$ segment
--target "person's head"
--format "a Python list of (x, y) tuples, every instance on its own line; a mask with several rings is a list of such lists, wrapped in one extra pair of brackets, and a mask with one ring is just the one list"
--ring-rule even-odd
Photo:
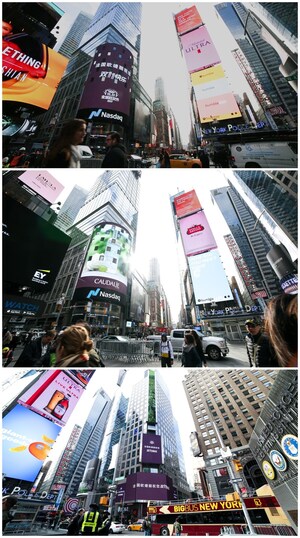
[(280, 366), (297, 366), (298, 332), (298, 320), (297, 295), (285, 294), (284, 293), (274, 298), (268, 303), (264, 314), (265, 316), (265, 329), (275, 350)]
[(191, 332), (190, 333), (186, 333), (184, 339), (184, 340), (187, 346), (188, 345), (195, 345), (195, 342), (194, 337)]
[(80, 508), (79, 510), (78, 508), (77, 515), (81, 515), (85, 512), (84, 508)]
[(89, 324), (83, 320), (79, 320), (73, 325), (78, 326), (83, 326), (87, 331), (90, 337), (91, 332), (91, 328)]
[(8, 510), (10, 510), (16, 504), (18, 500), (17, 497), (11, 496), (12, 495), (8, 496), (4, 496), (2, 499), (2, 503), (3, 507), (4, 507)]
[(56, 351), (58, 358), (62, 358), (71, 355), (80, 355), (85, 354), (86, 356), (92, 348), (93, 344), (89, 337), (87, 330), (82, 326), (77, 326), (73, 325), (64, 330), (60, 336), (58, 345)]
[(120, 143), (120, 136), (118, 132), (114, 131), (108, 133), (106, 139), (106, 143), (108, 147), (111, 147), (119, 143)]
[(12, 33), (12, 31), (13, 29), (11, 24), (7, 22), (3, 21), (2, 22), (2, 36), (5, 37)]
[(89, 508), (92, 510), (98, 510), (98, 505), (94, 503), (93, 503), (91, 504), (90, 504)]
[(47, 330), (43, 336), (42, 336), (41, 340), (43, 345), (49, 344), (54, 339), (56, 335), (56, 331), (54, 330)]
[(261, 332), (261, 322), (260, 320), (255, 318), (251, 318), (251, 319), (246, 320), (245, 325), (247, 332), (252, 335), (255, 336)]
[(86, 135), (86, 124), (85, 120), (75, 118), (65, 123), (62, 129), (61, 133), (60, 138), (66, 146), (71, 145), (78, 145), (82, 143)]
[(161, 336), (161, 340), (162, 342), (166, 342), (167, 340), (167, 336), (164, 332)]

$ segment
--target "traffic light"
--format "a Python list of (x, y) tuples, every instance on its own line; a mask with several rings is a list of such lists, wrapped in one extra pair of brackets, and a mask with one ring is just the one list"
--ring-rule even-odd
[(240, 461), (241, 460), (233, 459), (233, 461), (234, 467), (236, 471), (241, 471), (243, 470), (243, 466)]
[(100, 503), (98, 504), (103, 505), (108, 505), (109, 503), (109, 497), (107, 496), (101, 496), (100, 499)]

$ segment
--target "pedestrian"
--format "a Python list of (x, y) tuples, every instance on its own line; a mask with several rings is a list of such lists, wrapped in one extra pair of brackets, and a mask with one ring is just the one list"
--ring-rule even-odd
[(2, 161), (2, 168), (9, 168), (10, 162), (10, 158), (7, 156), (3, 158)]
[(8, 328), (6, 326), (3, 330), (2, 335), (2, 346), (4, 347), (9, 346), (9, 345), (12, 340), (12, 335)]
[(176, 519), (173, 526), (173, 534), (177, 535), (175, 536), (180, 536), (182, 531), (182, 526), (179, 521), (179, 518), (176, 518)]
[[(92, 367), (105, 367), (105, 365), (103, 361), (101, 356), (93, 346), (89, 353), (89, 365)], [(75, 326), (83, 326), (87, 331), (89, 335), (90, 337), (91, 335), (91, 328), (89, 324), (83, 320), (78, 320), (75, 324)], [(93, 345), (94, 346), (94, 342)]]
[(196, 343), (194, 338), (192, 334), (190, 333), (186, 333), (184, 337), (184, 342), (182, 352), (182, 366), (187, 367), (197, 367), (202, 366), (202, 362), (196, 348)]
[(210, 166), (210, 161), (209, 156), (206, 151), (207, 150), (201, 149), (199, 152), (199, 159), (200, 159), (202, 164), (202, 168), (209, 168)]
[(270, 300), (264, 313), (265, 319), (265, 329), (275, 350), (276, 355), (279, 365), (285, 367), (297, 367), (298, 349), (298, 296), (284, 293)]
[(25, 345), (24, 349), (21, 354), (14, 366), (17, 367), (50, 367), (50, 344), (55, 337), (56, 333), (54, 330), (47, 330), (44, 335), (31, 341)]
[(67, 535), (78, 535), (81, 529), (81, 527), (79, 524), (79, 522), (81, 518), (84, 514), (84, 509), (82, 508), (80, 508), (75, 515), (71, 520), (68, 526), (67, 531)]
[(201, 366), (207, 367), (207, 364), (203, 349), (202, 343), (202, 339), (201, 338), (196, 330), (192, 330), (190, 331), (194, 338), (195, 344), (196, 349), (200, 358), (201, 364)]
[(84, 513), (79, 520), (79, 526), (80, 530), (79, 532), (84, 535), (98, 535), (98, 528), (101, 522), (100, 514), (98, 508), (98, 504), (93, 503), (89, 506), (89, 510), (84, 512)]
[(144, 531), (144, 535), (147, 536), (151, 536), (151, 521), (149, 517), (150, 516), (146, 516), (143, 521), (142, 528)]
[(273, 346), (271, 345), (269, 337), (263, 332), (261, 320), (257, 318), (247, 319), (245, 323), (246, 329), (248, 333), (245, 338), (246, 348), (250, 366), (253, 366), (257, 368), (262, 367), (275, 367), (279, 366)]
[(10, 495), (8, 496), (4, 496), (2, 499), (2, 530), (3, 532), (5, 528), (8, 523), (13, 520), (13, 516), (11, 512), (12, 509), (16, 504), (18, 500), (16, 497)]
[(168, 153), (166, 149), (164, 148), (162, 148), (162, 150), (159, 156), (159, 160), (160, 168), (169, 168), (171, 167), (170, 162), (170, 158)]
[(168, 340), (167, 336), (164, 332), (161, 336), (160, 346), (161, 366), (162, 367), (172, 367), (174, 358), (173, 350), (171, 342)]
[(101, 535), (108, 536), (109, 534), (111, 523), (111, 517), (109, 512), (107, 511), (106, 510), (103, 514), (103, 519), (101, 525), (98, 529), (98, 534)]
[(106, 142), (107, 146), (106, 153), (101, 165), (101, 168), (128, 168), (128, 161), (124, 145), (120, 141), (120, 136), (118, 132), (113, 131), (108, 133), (106, 138)]
[(18, 335), (16, 331), (12, 331), (12, 338), (8, 346), (12, 351), (13, 352), (18, 345), (20, 340)]
[(15, 167), (21, 167), (26, 163), (27, 157), (26, 148), (24, 147), (22, 147), (18, 149), (11, 158), (9, 164), (9, 166), (10, 168)]
[(7, 346), (2, 348), (2, 363), (3, 367), (7, 367), (12, 362), (13, 358), (13, 351)]
[(89, 358), (89, 353), (93, 347), (93, 343), (86, 329), (82, 326), (77, 326), (73, 325), (65, 329), (59, 337), (59, 341), (56, 350), (56, 358), (55, 367), (67, 367), (71, 366), (90, 367)]
[(51, 168), (80, 168), (81, 153), (77, 146), (82, 143), (86, 135), (86, 122), (82, 119), (74, 118), (76, 119), (69, 120), (63, 127), (60, 135), (49, 152), (45, 161), (45, 166)]

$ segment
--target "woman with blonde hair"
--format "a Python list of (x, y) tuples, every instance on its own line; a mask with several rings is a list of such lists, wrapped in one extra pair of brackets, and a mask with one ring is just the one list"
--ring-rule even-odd
[(74, 366), (83, 367), (89, 367), (89, 351), (93, 348), (93, 343), (89, 336), (88, 331), (82, 326), (77, 326), (73, 325), (64, 330), (59, 338), (59, 342), (56, 349), (56, 361), (55, 366), (64, 367)]

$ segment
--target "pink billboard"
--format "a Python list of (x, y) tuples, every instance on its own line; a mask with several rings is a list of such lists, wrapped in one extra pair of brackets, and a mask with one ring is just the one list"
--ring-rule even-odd
[(189, 73), (192, 73), (212, 66), (221, 62), (219, 55), (205, 26), (205, 24), (195, 30), (187, 33), (180, 38), (183, 51)]
[(210, 97), (206, 99), (197, 100), (197, 104), (200, 117), (202, 123), (214, 121), (214, 120), (233, 119), (239, 117), (241, 117), (241, 113), (236, 101), (232, 93), (227, 93), (213, 97)]
[(179, 221), (182, 240), (184, 249), (186, 256), (192, 256), (217, 248), (217, 245), (203, 210), (199, 212), (184, 218)]
[(65, 187), (55, 179), (49, 172), (45, 170), (39, 171), (30, 171), (28, 170), (19, 176), (19, 178), (22, 182), (28, 186), (38, 194), (51, 203), (54, 203)]
[(174, 201), (176, 213), (177, 217), (180, 218), (189, 214), (194, 213), (202, 209), (195, 190), (193, 190), (186, 193), (181, 194), (175, 197), (174, 196)]
[(221, 95), (229, 93), (230, 91), (229, 85), (227, 79), (225, 77), (218, 79), (214, 80), (201, 84), (195, 85), (194, 89), (195, 94), (197, 102), (199, 100), (210, 98)]
[(185, 33), (203, 24), (203, 22), (195, 6), (190, 7), (185, 9), (175, 15), (175, 23), (178, 34)]
[(18, 402), (28, 408), (62, 426), (66, 424), (69, 418), (77, 404), (84, 390), (82, 386), (74, 380), (63, 370), (47, 371), (40, 377), (36, 383), (31, 387), (19, 398)]

